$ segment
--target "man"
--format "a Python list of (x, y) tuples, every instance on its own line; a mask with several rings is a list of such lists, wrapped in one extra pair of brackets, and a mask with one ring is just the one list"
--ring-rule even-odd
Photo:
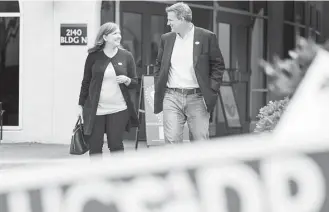
[(205, 140), (209, 139), (209, 122), (210, 114), (213, 110), (217, 101), (217, 96), (225, 67), (222, 55), (218, 45), (216, 36), (213, 32), (194, 26), (192, 22), (192, 12), (187, 4), (180, 2), (166, 8), (168, 23), (172, 31), (161, 36), (160, 45), (156, 61), (154, 75), (155, 92), (154, 103), (154, 113), (157, 114), (163, 111), (164, 129), (164, 134), (166, 143), (179, 143), (183, 141), (183, 131), (186, 120), (193, 140)]

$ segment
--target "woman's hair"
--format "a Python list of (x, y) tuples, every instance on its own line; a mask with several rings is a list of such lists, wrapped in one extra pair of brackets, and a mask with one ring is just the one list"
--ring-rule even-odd
[[(112, 33), (118, 29), (119, 29), (119, 27), (116, 23), (110, 22), (106, 22), (108, 23), (104, 23), (100, 28), (97, 34), (95, 41), (94, 46), (89, 49), (88, 48), (88, 53), (91, 53), (102, 50), (103, 49), (105, 45), (105, 41), (103, 37), (105, 35), (111, 34)], [(119, 47), (120, 48), (122, 48), (121, 44)]]
[(192, 20), (192, 12), (189, 6), (186, 4), (182, 2), (181, 2), (174, 4), (166, 8), (166, 12), (173, 12), (175, 13), (178, 20), (182, 20), (183, 19), (188, 22), (191, 22)]

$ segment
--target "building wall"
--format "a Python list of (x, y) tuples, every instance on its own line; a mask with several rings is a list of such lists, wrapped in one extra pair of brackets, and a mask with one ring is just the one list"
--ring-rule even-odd
[[(71, 134), (76, 120), (77, 114), (78, 97), (82, 78), (85, 59), (87, 55), (87, 49), (93, 42), (100, 24), (100, 1), (21, 1), (20, 7), (21, 15), (21, 25), (20, 62), (21, 120), (21, 125), (19, 128), (7, 129), (4, 133), (4, 141), (13, 142), (30, 142), (32, 141), (50, 143), (69, 143)], [(60, 23), (87, 23), (88, 46), (60, 46)]]
[(34, 1), (28, 2), (22, 1), (20, 5), (21, 16), (20, 41), (20, 86), (21, 122), (19, 129), (14, 129), (9, 131), (5, 131), (4, 136), (4, 140), (15, 141), (37, 141), (42, 139), (51, 140), (52, 113), (51, 112), (53, 102), (51, 93), (52, 87), (53, 59), (53, 3), (47, 1), (43, 2), (39, 1)]

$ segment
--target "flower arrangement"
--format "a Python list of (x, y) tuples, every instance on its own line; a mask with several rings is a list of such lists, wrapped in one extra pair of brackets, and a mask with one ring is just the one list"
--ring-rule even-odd
[(258, 133), (263, 132), (272, 132), (280, 119), (286, 108), (289, 102), (289, 99), (290, 98), (286, 97), (282, 100), (274, 101), (270, 101), (267, 105), (260, 109), (258, 116), (257, 114), (258, 121), (256, 124), (256, 129), (255, 127), (254, 132)]
[[(279, 57), (275, 56), (272, 63), (262, 60), (260, 62), (260, 66), (263, 68), (268, 80), (268, 86), (269, 90), (279, 95), (286, 96), (292, 96), (298, 87), (314, 58), (320, 48), (329, 51), (329, 40), (323, 44), (318, 44), (310, 38), (306, 39), (302, 37), (297, 37), (296, 42), (296, 48), (288, 52), (290, 57), (282, 60)], [(282, 100), (276, 101), (271, 101), (265, 106), (261, 108), (257, 117), (259, 119), (253, 132), (272, 132), (279, 121), (289, 102), (289, 97), (287, 97)]]

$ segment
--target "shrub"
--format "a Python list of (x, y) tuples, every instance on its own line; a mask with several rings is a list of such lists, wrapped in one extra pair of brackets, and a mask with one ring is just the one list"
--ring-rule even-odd
[(258, 133), (263, 132), (272, 132), (275, 127), (280, 119), (286, 108), (289, 102), (289, 99), (290, 98), (286, 97), (282, 100), (274, 101), (270, 101), (267, 105), (260, 109), (258, 116), (257, 114), (258, 121), (256, 124), (256, 129), (255, 127), (254, 132)]

